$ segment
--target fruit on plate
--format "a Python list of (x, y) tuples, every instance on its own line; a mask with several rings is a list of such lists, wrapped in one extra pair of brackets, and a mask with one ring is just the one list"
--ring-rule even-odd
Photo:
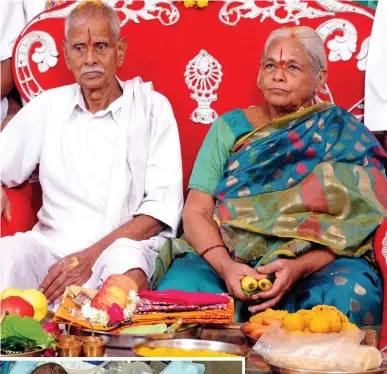
[(13, 316), (17, 316), (24, 317), (24, 316), (33, 317), (35, 312), (33, 307), (30, 303), (19, 296), (9, 296), (1, 301), (0, 307), (2, 316), (8, 314)]
[(10, 288), (3, 290), (1, 293), (0, 299), (2, 300), (10, 296), (21, 296), (23, 292), (22, 290), (15, 288)]
[[(338, 333), (344, 330), (352, 329), (356, 330), (358, 329), (356, 325), (349, 322), (348, 317), (336, 308), (332, 306), (324, 305), (319, 305), (309, 310), (300, 310), (295, 313), (289, 313), (286, 311), (268, 309), (251, 317), (249, 323), (254, 324), (268, 325), (275, 323), (282, 325), (288, 330), (299, 333), (301, 332), (305, 334), (316, 333)], [(251, 327), (247, 324), (244, 331), (250, 335), (248, 331)]]
[(250, 276), (245, 276), (241, 281), (241, 286), (244, 291), (249, 292), (254, 292), (258, 287), (258, 281), (254, 278)]
[(31, 303), (34, 308), (35, 312), (33, 316), (37, 321), (41, 321), (46, 315), (48, 310), (48, 303), (47, 299), (43, 293), (38, 290), (34, 289), (28, 289), (23, 291), (21, 297), (30, 303)]
[(131, 278), (124, 275), (115, 274), (108, 277), (101, 288), (94, 297), (91, 303), (91, 307), (98, 309), (103, 310), (107, 312), (109, 307), (111, 307), (114, 303), (118, 304), (122, 308), (126, 308), (128, 301), (128, 297), (129, 291), (133, 290), (138, 293), (138, 289), (137, 285)]

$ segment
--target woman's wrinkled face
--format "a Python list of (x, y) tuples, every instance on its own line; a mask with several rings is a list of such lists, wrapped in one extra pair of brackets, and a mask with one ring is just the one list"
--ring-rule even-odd
[(268, 104), (287, 111), (291, 111), (296, 110), (302, 106), (308, 106), (315, 93), (319, 91), (323, 85), (321, 74), (317, 78), (313, 73), (311, 64), (308, 55), (303, 46), (296, 38), (283, 38), (272, 42), (262, 62), (258, 84), (261, 89)]

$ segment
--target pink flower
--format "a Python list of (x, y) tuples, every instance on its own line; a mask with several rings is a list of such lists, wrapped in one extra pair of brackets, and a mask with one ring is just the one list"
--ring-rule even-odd
[(53, 348), (47, 348), (44, 353), (43, 357), (55, 357), (56, 353), (55, 354), (55, 349)]
[(117, 303), (113, 303), (108, 309), (107, 312), (109, 316), (110, 322), (112, 324), (123, 321), (125, 319), (124, 315), (124, 311)]
[(59, 328), (58, 324), (53, 321), (50, 322), (42, 326), (44, 330), (45, 330), (49, 333), (53, 334), (57, 339), (63, 334), (63, 330)]

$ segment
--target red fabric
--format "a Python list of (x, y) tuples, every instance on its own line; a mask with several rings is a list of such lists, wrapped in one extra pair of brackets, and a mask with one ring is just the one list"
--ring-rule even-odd
[(2, 216), (1, 221), (1, 237), (13, 235), (17, 232), (24, 232), (30, 230), (34, 226), (37, 221), (37, 213), (42, 204), (42, 193), (40, 185), (37, 183), (30, 183), (26, 182), (20, 186), (10, 189), (4, 189), (11, 203), (11, 222), (6, 222)]
[(163, 291), (150, 291), (146, 290), (139, 293), (140, 298), (142, 298), (157, 302), (162, 302), (170, 304), (178, 304), (186, 306), (195, 305), (227, 304), (229, 300), (228, 296), (222, 295), (199, 292), (189, 292), (173, 290)]
[[(386, 264), (387, 259), (384, 257), (382, 252), (383, 246), (383, 240), (387, 241), (387, 220), (385, 220), (379, 227), (376, 232), (374, 238), (374, 251), (382, 273), (384, 282), (383, 309), (383, 321), (387, 321), (387, 262)], [(380, 348), (381, 348), (387, 345), (387, 323), (383, 323), (381, 331)]]

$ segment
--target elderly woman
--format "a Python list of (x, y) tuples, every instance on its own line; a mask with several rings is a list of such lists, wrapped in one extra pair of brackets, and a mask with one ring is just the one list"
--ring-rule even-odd
[[(387, 215), (387, 183), (382, 164), (387, 156), (374, 137), (361, 122), (341, 108), (325, 102), (316, 104), (316, 96), (327, 80), (327, 63), (322, 41), (317, 33), (309, 27), (279, 28), (271, 33), (265, 45), (257, 84), (264, 94), (265, 104), (242, 110), (237, 109), (225, 114), (215, 121), (208, 133), (197, 158), (189, 185), (190, 192), (183, 212), (185, 240), (175, 239), (160, 254), (154, 280), (158, 290), (174, 289), (220, 293), (227, 291), (238, 300), (248, 302), (250, 312), (256, 312), (275, 307), (292, 311), (324, 304), (336, 306), (358, 325), (381, 324), (382, 284), (372, 252), (372, 239), (374, 231)], [(271, 290), (248, 297), (241, 291), (241, 279), (246, 275), (261, 279), (274, 272), (276, 279)]]

